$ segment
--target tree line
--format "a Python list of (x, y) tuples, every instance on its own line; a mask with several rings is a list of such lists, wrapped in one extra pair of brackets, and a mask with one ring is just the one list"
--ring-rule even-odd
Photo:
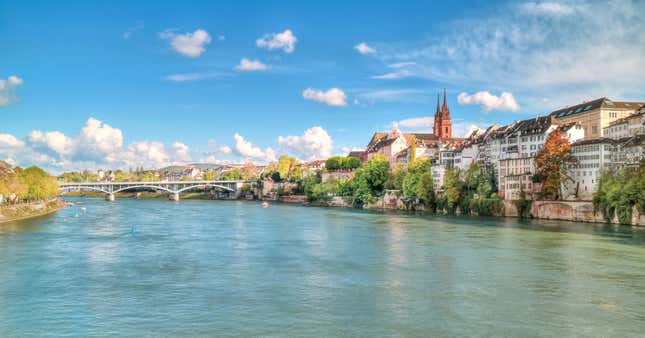
[(42, 199), (57, 195), (60, 192), (56, 178), (50, 175), (42, 169), (36, 166), (26, 168), (16, 167), (12, 167), (6, 162), (0, 161), (0, 194), (4, 199), (9, 200), (14, 195), (17, 199), (31, 201)]

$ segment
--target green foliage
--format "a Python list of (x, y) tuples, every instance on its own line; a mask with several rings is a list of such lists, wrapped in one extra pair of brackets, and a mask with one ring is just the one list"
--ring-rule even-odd
[(431, 167), (430, 161), (426, 158), (414, 160), (407, 169), (406, 173), (402, 181), (402, 189), (405, 197), (410, 197), (419, 198), (425, 206), (431, 209), (434, 209), (435, 203), (435, 199), (432, 176), (430, 171)]
[(389, 162), (385, 156), (381, 155), (377, 155), (365, 163), (363, 167), (357, 170), (352, 182), (354, 194), (354, 203), (360, 205), (368, 203), (373, 201), (375, 197), (381, 195), (384, 189), (386, 182), (390, 179)]
[(291, 172), (297, 162), (298, 161), (294, 158), (290, 157), (286, 155), (281, 155), (278, 160), (276, 171), (279, 173), (281, 179), (284, 180), (288, 180), (290, 177)]
[(117, 170), (113, 173), (115, 174), (115, 178), (114, 181), (119, 182), (126, 182), (133, 181), (133, 176), (134, 174), (124, 172), (121, 170)]
[(211, 170), (212, 171), (207, 171), (203, 173), (203, 177), (202, 175), (203, 180), (207, 181), (211, 181), (215, 180), (216, 174), (215, 172)]
[(602, 212), (603, 216), (607, 222), (611, 222), (615, 214), (621, 224), (631, 224), (633, 206), (637, 207), (640, 213), (645, 213), (645, 166), (642, 165), (638, 168), (625, 168), (617, 172), (602, 171), (598, 185), (598, 189), (593, 198), (594, 210)]
[(361, 163), (360, 159), (353, 157), (347, 157), (335, 156), (328, 158), (325, 165), (325, 169), (329, 171), (346, 170), (352, 170), (360, 167)]
[(444, 193), (442, 199), (437, 201), (437, 206), (440, 210), (444, 209), (449, 213), (454, 213), (458, 206), (462, 214), (476, 213), (479, 215), (498, 215), (502, 213), (503, 203), (496, 193), (497, 189), (494, 170), (483, 168), (477, 163), (473, 163), (466, 171), (462, 171), (456, 168), (452, 168), (446, 171), (444, 178)]
[(532, 200), (527, 200), (526, 198), (526, 194), (524, 190), (520, 190), (520, 197), (518, 200), (514, 201), (518, 214), (519, 218), (528, 218), (530, 215), (530, 211), (532, 203)]
[(403, 190), (403, 181), (408, 174), (408, 170), (407, 166), (405, 166), (399, 163), (395, 167), (393, 171), (391, 172), (389, 180), (386, 182), (385, 187), (386, 189), (395, 190)]
[(238, 169), (233, 169), (233, 170), (226, 172), (223, 177), (223, 180), (228, 181), (232, 181), (241, 180), (242, 178), (241, 174)]
[(20, 198), (28, 200), (36, 200), (58, 195), (58, 184), (56, 179), (48, 174), (43, 169), (33, 166), (26, 169), (16, 169), (22, 184), (27, 188), (19, 193)]
[(334, 156), (327, 159), (325, 164), (325, 168), (329, 171), (333, 171), (338, 170), (342, 168), (342, 157), (338, 156)]

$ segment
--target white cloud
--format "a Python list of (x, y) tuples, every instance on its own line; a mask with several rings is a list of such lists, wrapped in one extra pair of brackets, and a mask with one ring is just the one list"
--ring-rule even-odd
[(471, 95), (464, 93), (460, 93), (458, 96), (458, 101), (461, 105), (478, 104), (482, 105), (484, 111), (489, 112), (493, 110), (518, 111), (520, 108), (512, 93), (508, 92), (502, 92), (500, 96), (496, 96), (487, 91), (481, 91)]
[(332, 88), (326, 91), (316, 90), (318, 89), (307, 88), (309, 89), (304, 90), (302, 94), (303, 98), (317, 102), (326, 104), (332, 106), (346, 106), (347, 104), (346, 100), (347, 100), (346, 94), (339, 88)]
[(362, 42), (354, 46), (354, 47), (359, 53), (364, 55), (367, 54), (372, 54), (376, 52), (376, 50), (368, 45), (364, 42)]
[(294, 36), (291, 30), (288, 29), (281, 33), (277, 33), (267, 34), (261, 38), (256, 40), (256, 45), (261, 48), (265, 48), (269, 50), (282, 49), (286, 53), (291, 53), (295, 50), (295, 46), (298, 40), (296, 36)]
[(556, 16), (573, 14), (575, 10), (574, 6), (569, 4), (554, 2), (528, 2), (521, 5), (521, 8), (529, 14), (540, 15), (552, 15)]
[[(407, 68), (413, 76), (425, 78), (432, 81), (470, 88), (511, 88), (514, 95), (523, 102), (525, 110), (543, 111), (607, 95), (616, 99), (635, 100), (642, 99), (642, 90), (645, 86), (645, 78), (635, 69), (645, 69), (645, 23), (639, 15), (645, 12), (645, 1), (606, 1), (562, 0), (555, 6), (542, 2), (521, 6), (510, 4), (500, 7), (488, 15), (462, 18), (447, 25), (441, 32), (428, 37), (422, 41), (396, 42), (380, 47), (378, 56), (384, 64), (415, 62), (416, 66)], [(528, 13), (527, 8), (539, 11), (540, 15)], [(549, 97), (548, 104), (541, 100)]]
[(244, 137), (237, 133), (234, 134), (235, 146), (235, 153), (243, 157), (252, 159), (261, 160), (271, 161), (275, 160), (275, 151), (271, 148), (267, 148), (263, 151), (262, 149), (257, 146), (253, 145), (250, 141), (247, 141)]
[(430, 116), (425, 117), (410, 118), (398, 121), (398, 124), (400, 127), (412, 129), (422, 129), (433, 128), (434, 124), (434, 117)]
[(223, 145), (225, 146), (220, 146), (218, 149), (219, 152), (223, 154), (229, 154), (233, 151), (232, 150), (229, 146)]
[(213, 40), (206, 30), (198, 29), (192, 33), (178, 34), (172, 31), (168, 30), (161, 33), (159, 35), (162, 39), (169, 40), (171, 48), (182, 55), (193, 58), (199, 57), (206, 50), (205, 46), (209, 44)]
[(171, 81), (177, 82), (194, 81), (202, 80), (212, 78), (217, 78), (229, 76), (232, 74), (217, 72), (203, 72), (201, 73), (186, 73), (174, 74), (166, 76), (165, 79)]
[(51, 151), (62, 156), (69, 156), (75, 149), (75, 145), (73, 140), (61, 132), (59, 131), (43, 132), (35, 129), (34, 131), (30, 132), (27, 138), (30, 145), (35, 148)]
[(25, 145), (23, 141), (19, 140), (12, 135), (10, 134), (0, 134), (0, 150), (14, 149), (21, 148)]
[(121, 130), (110, 126), (97, 119), (89, 118), (86, 123), (82, 128), (78, 138), (78, 145), (77, 154), (83, 158), (96, 159), (105, 159), (109, 162), (115, 161), (117, 152), (123, 145), (123, 135)]
[(243, 58), (240, 62), (235, 68), (235, 70), (242, 71), (261, 71), (266, 70), (270, 67), (269, 66), (257, 60), (250, 60), (246, 58)]
[(23, 84), (23, 80), (16, 76), (10, 76), (5, 80), (0, 78), (0, 107), (6, 106), (13, 103), (17, 101), (17, 97), (15, 95), (15, 88)]
[(306, 130), (303, 135), (297, 136), (278, 136), (278, 142), (281, 150), (296, 155), (296, 157), (308, 160), (325, 159), (331, 156), (331, 152), (333, 148), (333, 142), (326, 130), (319, 126), (315, 126)]
[(127, 147), (123, 147), (123, 136), (121, 130), (110, 126), (97, 119), (89, 118), (76, 137), (70, 137), (59, 131), (31, 131), (25, 138), (25, 142), (9, 134), (0, 134), (0, 159), (8, 161), (12, 164), (25, 166), (38, 165), (54, 173), (71, 170), (82, 170), (86, 169), (95, 170), (99, 168), (122, 169), (138, 166), (143, 166), (148, 169), (153, 169), (171, 164), (191, 162), (190, 149), (185, 143), (175, 142), (168, 146), (156, 141), (143, 141), (130, 143)]
[(371, 76), (372, 80), (373, 79), (394, 80), (409, 77), (413, 75), (414, 74), (410, 71), (405, 69), (401, 69), (396, 71), (387, 73), (380, 75)]

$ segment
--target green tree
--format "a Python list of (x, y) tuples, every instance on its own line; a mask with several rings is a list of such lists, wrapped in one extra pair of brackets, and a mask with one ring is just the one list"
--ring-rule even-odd
[(464, 189), (465, 183), (461, 180), (460, 175), (460, 168), (451, 168), (447, 169), (444, 175), (444, 195), (446, 199), (446, 206), (449, 213), (454, 213), (456, 207), (460, 205), (462, 200)]
[(343, 160), (342, 157), (338, 156), (334, 156), (327, 159), (325, 164), (325, 168), (329, 171), (335, 171), (341, 169)]
[(227, 181), (231, 181), (242, 180), (242, 177), (238, 169), (234, 169), (225, 173), (223, 177), (223, 180)]
[(211, 181), (215, 180), (216, 175), (214, 171), (210, 170), (205, 172), (204, 171), (202, 178), (206, 181)]
[(294, 158), (290, 157), (286, 155), (281, 155), (278, 160), (277, 168), (277, 172), (279, 173), (282, 180), (288, 180), (290, 176), (291, 171), (294, 165), (296, 164), (297, 160)]
[(342, 158), (342, 163), (341, 165), (343, 170), (352, 170), (360, 167), (361, 163), (360, 159), (355, 157), (346, 157)]
[(366, 162), (364, 166), (356, 171), (353, 181), (354, 200), (355, 204), (365, 204), (373, 201), (375, 197), (381, 195), (383, 192), (384, 187), (390, 176), (389, 169), (389, 161), (384, 155), (377, 155)]
[(31, 200), (36, 200), (58, 195), (58, 184), (55, 178), (46, 173), (43, 169), (33, 166), (18, 172), (21, 180), (26, 187), (26, 190), (19, 196), (24, 199)]

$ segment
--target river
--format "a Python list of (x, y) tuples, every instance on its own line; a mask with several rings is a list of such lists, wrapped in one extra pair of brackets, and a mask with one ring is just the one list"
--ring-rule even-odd
[(50, 216), (0, 225), (0, 336), (299, 336), (303, 337), (348, 336), (376, 337), (381, 336), (577, 336), (618, 337), (641, 336), (645, 331), (645, 229), (602, 225), (492, 218), (441, 217), (274, 204), (264, 210), (259, 203), (243, 201), (181, 201), (177, 203), (154, 199), (119, 199), (114, 203), (89, 198), (69, 199), (79, 203)]

